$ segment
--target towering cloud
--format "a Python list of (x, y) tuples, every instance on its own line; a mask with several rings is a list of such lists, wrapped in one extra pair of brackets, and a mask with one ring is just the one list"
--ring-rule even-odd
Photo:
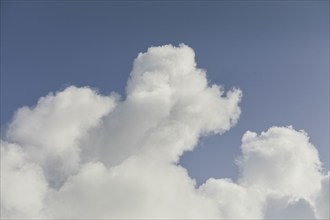
[(296, 131), (291, 127), (273, 127), (259, 136), (249, 131), (242, 137), (242, 154), (237, 161), (241, 171), (239, 180), (235, 182), (229, 179), (217, 179), (211, 178), (199, 187), (189, 176), (186, 170), (178, 164), (180, 157), (186, 151), (193, 150), (201, 136), (224, 133), (237, 123), (240, 113), (239, 103), (243, 94), (238, 88), (225, 92), (221, 86), (208, 84), (205, 71), (196, 67), (194, 52), (190, 47), (182, 44), (178, 48), (170, 45), (149, 48), (146, 53), (140, 53), (134, 62), (132, 71), (127, 84), (125, 100), (121, 100), (118, 95), (103, 96), (88, 87), (80, 88), (72, 86), (60, 92), (42, 97), (34, 108), (24, 107), (18, 110), (8, 128), (1, 144), (1, 218), (50, 218), (54, 219), (101, 218), (225, 218), (325, 218), (329, 216), (329, 176), (324, 176), (321, 172), (321, 165), (316, 148), (309, 142), (307, 134), (302, 131)]

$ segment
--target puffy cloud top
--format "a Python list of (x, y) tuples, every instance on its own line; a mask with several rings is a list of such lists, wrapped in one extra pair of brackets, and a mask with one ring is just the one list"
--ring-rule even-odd
[(247, 131), (242, 138), (242, 151), (243, 155), (240, 161), (240, 165), (242, 172), (241, 182), (245, 185), (250, 184), (257, 185), (268, 191), (305, 198), (308, 198), (320, 189), (322, 176), (320, 172), (321, 164), (316, 148), (309, 142), (309, 138), (304, 131), (296, 131), (291, 127), (272, 127), (266, 132), (262, 132), (260, 136), (253, 132)]
[(92, 89), (87, 87), (79, 88), (71, 86), (62, 91), (40, 98), (35, 108), (24, 107), (18, 110), (8, 128), (1, 144), (1, 218), (36, 218), (67, 219), (90, 218), (173, 218), (177, 219), (196, 218), (218, 219), (241, 218), (329, 218), (329, 175), (325, 176), (320, 172), (321, 166), (316, 148), (310, 143), (307, 134), (302, 131), (296, 131), (291, 127), (273, 127), (259, 135), (249, 131), (245, 133), (242, 139), (242, 154), (238, 159), (241, 172), (238, 183), (228, 179), (217, 179), (211, 178), (198, 188), (184, 168), (177, 164), (184, 151), (193, 150), (202, 135), (221, 134), (236, 124), (241, 111), (238, 105), (243, 93), (235, 88), (225, 92), (220, 85), (209, 85), (205, 71), (196, 67), (194, 50), (182, 43), (178, 48), (171, 45), (149, 48), (147, 52), (139, 54), (134, 62), (132, 71), (127, 84), (125, 100), (120, 101), (115, 94), (108, 96), (102, 96)]

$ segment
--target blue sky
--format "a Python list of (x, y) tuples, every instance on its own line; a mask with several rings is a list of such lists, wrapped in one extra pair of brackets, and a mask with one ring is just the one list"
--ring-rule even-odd
[(195, 49), (197, 66), (206, 69), (210, 83), (222, 84), (226, 89), (237, 87), (243, 91), (243, 98), (241, 104), (242, 114), (236, 126), (221, 136), (213, 136), (202, 139), (197, 149), (184, 155), (180, 162), (199, 183), (203, 182), (211, 176), (236, 178), (238, 170), (233, 161), (240, 153), (241, 136), (248, 130), (259, 132), (266, 130), (273, 125), (280, 126), (292, 125), (296, 130), (303, 129), (309, 134), (311, 142), (317, 146), (324, 166), (329, 170), (329, 1), (323, 1), (188, 1), (158, 1), (154, 2), (144, 1), (135, 2), (129, 1), (1, 1), (1, 127), (9, 122), (15, 110), (25, 105), (35, 105), (39, 97), (64, 88), (69, 85), (97, 87), (103, 95), (114, 91), (124, 96), (125, 85), (132, 67), (133, 60), (139, 52), (145, 52), (149, 46), (184, 43)]

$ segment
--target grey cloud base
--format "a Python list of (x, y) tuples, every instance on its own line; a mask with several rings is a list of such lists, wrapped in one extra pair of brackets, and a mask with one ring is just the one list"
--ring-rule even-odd
[(189, 176), (185, 168), (178, 165), (179, 158), (186, 151), (190, 151), (197, 145), (199, 137), (211, 134), (222, 134), (236, 124), (240, 114), (239, 103), (243, 94), (238, 88), (225, 92), (221, 86), (208, 84), (205, 71), (196, 68), (194, 51), (184, 44), (177, 47), (168, 45), (160, 47), (150, 47), (146, 53), (140, 53), (134, 62), (133, 69), (127, 84), (125, 100), (121, 100), (117, 94), (103, 96), (88, 87), (79, 88), (72, 86), (62, 91), (40, 98), (36, 106), (32, 108), (24, 107), (18, 110), (9, 126), (1, 143), (1, 218), (47, 218), (51, 219), (108, 218), (159, 218), (238, 219), (297, 218), (302, 219), (329, 218), (329, 174), (322, 174), (322, 169), (317, 150), (309, 141), (308, 135), (303, 131), (297, 131), (290, 127), (273, 127), (259, 135), (247, 130), (242, 139), (242, 154), (237, 161), (241, 173), (237, 182), (227, 179), (217, 179), (211, 178), (197, 188), (195, 182)]

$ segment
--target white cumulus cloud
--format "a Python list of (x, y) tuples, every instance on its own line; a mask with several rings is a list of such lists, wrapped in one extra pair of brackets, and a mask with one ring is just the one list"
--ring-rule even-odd
[(329, 218), (329, 175), (322, 174), (322, 169), (317, 150), (309, 141), (308, 135), (303, 131), (297, 131), (290, 127), (273, 127), (259, 135), (247, 130), (242, 139), (242, 155), (236, 160), (241, 172), (237, 182), (229, 179), (217, 179), (211, 178), (198, 187), (194, 179), (189, 176), (186, 169), (177, 163), (184, 152), (193, 150), (201, 136), (224, 133), (237, 123), (241, 111), (239, 105), (243, 93), (236, 87), (226, 92), (220, 85), (209, 85), (205, 71), (196, 67), (194, 50), (183, 44), (178, 47), (170, 45), (149, 48), (147, 52), (139, 54), (135, 60), (127, 85), (125, 99), (121, 100), (115, 93), (105, 97), (89, 87), (78, 88), (71, 86), (59, 92), (40, 98), (36, 106), (18, 109), (1, 142), (1, 218), (87, 219), (124, 218), (226, 219), (309, 218)]

